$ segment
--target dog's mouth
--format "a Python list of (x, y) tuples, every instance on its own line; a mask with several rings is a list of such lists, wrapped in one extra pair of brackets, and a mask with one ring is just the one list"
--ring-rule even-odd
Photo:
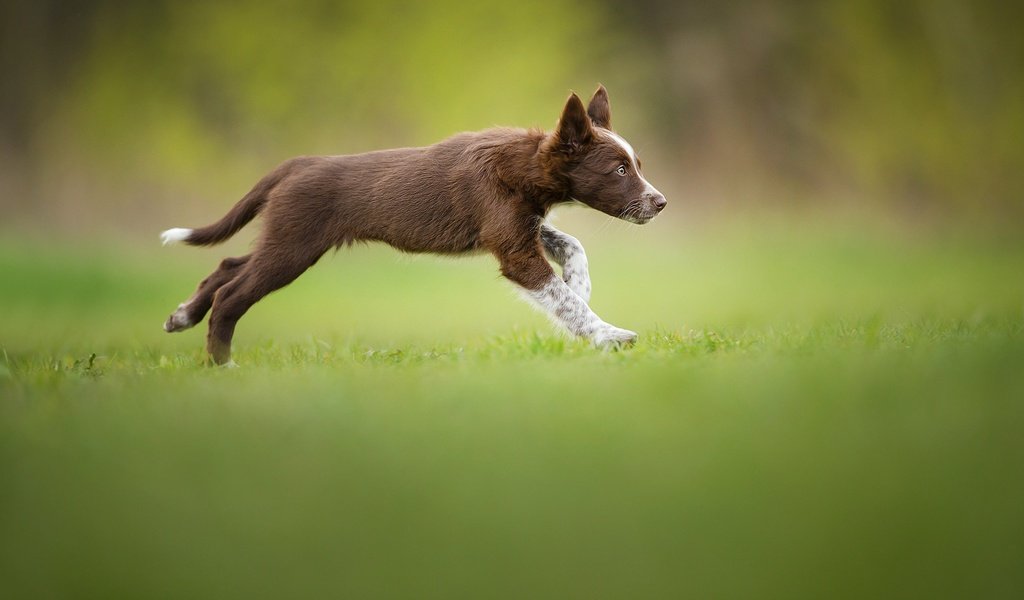
[(665, 202), (664, 197), (659, 195), (657, 198), (643, 198), (629, 203), (619, 214), (619, 218), (632, 223), (640, 225), (646, 224), (652, 220), (662, 211), (665, 206)]

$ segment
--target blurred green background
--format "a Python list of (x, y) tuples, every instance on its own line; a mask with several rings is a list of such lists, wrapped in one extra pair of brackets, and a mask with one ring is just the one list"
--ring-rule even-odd
[(316, 1), (218, 2), (50, 1), (4, 3), (0, 92), (0, 176), (5, 222), (147, 231), (162, 227), (168, 218), (208, 221), (279, 161), (296, 154), (341, 153), (432, 143), (455, 132), (499, 124), (551, 127), (569, 89), (588, 94), (600, 81), (610, 89), (618, 128), (640, 148), (651, 176), (675, 204), (666, 217), (706, 210), (765, 205), (834, 206), (902, 214), (909, 221), (936, 218), (1019, 222), (1024, 212), (1024, 110), (1024, 42), (1016, 29), (1024, 11), (1013, 2), (843, 0), (815, 2), (760, 1), (704, 3), (555, 0), (515, 2), (356, 2)]
[[(1024, 436), (1024, 40), (1018, 31), (1024, 9), (1010, 2), (759, 1), (710, 3), (586, 0), (495, 2), (174, 2), (13, 0), (0, 10), (0, 597), (545, 597), (1018, 598), (1024, 595)], [(615, 126), (642, 154), (646, 175), (670, 200), (664, 215), (640, 228), (574, 206), (556, 210), (555, 223), (585, 243), (594, 281), (593, 307), (605, 320), (641, 333), (636, 348), (607, 354), (561, 337), (499, 277), (493, 258), (409, 256), (378, 246), (343, 249), (253, 308), (239, 324), (232, 372), (204, 366), (204, 326), (169, 337), (159, 325), (223, 256), (246, 253), (259, 221), (219, 249), (159, 248), (159, 230), (215, 221), (267, 171), (291, 155), (347, 153), (432, 143), (453, 133), (499, 125), (552, 127), (570, 89), (588, 95), (600, 81), (610, 90)]]

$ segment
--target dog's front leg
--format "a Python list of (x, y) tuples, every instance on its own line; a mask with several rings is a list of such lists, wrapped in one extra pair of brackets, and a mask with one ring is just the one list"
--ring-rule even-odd
[(594, 345), (601, 348), (612, 348), (634, 343), (637, 337), (636, 333), (610, 325), (598, 317), (581, 297), (569, 287), (567, 283), (556, 275), (547, 261), (538, 253), (500, 255), (502, 272), (507, 278), (521, 286), (530, 298), (542, 307), (554, 320), (574, 335), (587, 339)]
[(540, 229), (541, 240), (546, 254), (562, 268), (562, 278), (571, 290), (577, 294), (585, 302), (589, 302), (592, 289), (587, 258), (582, 244), (574, 237), (558, 230), (545, 222)]

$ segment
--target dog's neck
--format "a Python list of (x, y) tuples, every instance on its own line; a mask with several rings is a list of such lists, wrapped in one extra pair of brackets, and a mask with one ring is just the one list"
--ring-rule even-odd
[(489, 148), (493, 154), (488, 161), (495, 176), (505, 189), (514, 195), (522, 198), (533, 207), (538, 215), (545, 216), (555, 205), (572, 201), (569, 180), (560, 174), (566, 157), (553, 150), (549, 134), (539, 130), (508, 132), (507, 139)]

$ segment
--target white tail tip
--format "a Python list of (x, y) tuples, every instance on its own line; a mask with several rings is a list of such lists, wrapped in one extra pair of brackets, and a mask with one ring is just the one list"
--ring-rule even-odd
[(171, 245), (186, 239), (192, 234), (193, 230), (186, 228), (172, 228), (161, 233), (160, 238), (164, 246)]

